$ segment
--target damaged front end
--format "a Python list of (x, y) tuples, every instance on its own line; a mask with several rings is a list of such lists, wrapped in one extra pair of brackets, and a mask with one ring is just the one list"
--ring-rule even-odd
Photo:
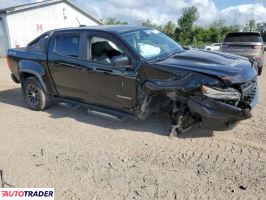
[(244, 84), (238, 84), (227, 86), (221, 81), (213, 77), (198, 73), (190, 72), (182, 77), (176, 78), (176, 77), (163, 80), (150, 80), (143, 83), (142, 95), (143, 99), (141, 106), (140, 118), (145, 118), (153, 113), (157, 113), (168, 108), (172, 125), (172, 129), (171, 134), (175, 135), (181, 132), (185, 132), (198, 123), (200, 127), (212, 130), (226, 130), (231, 128), (240, 121), (251, 117), (251, 109), (257, 104), (258, 98), (258, 91), (256, 79), (254, 79)]
[(191, 97), (188, 101), (188, 105), (191, 112), (201, 114), (201, 127), (213, 130), (224, 130), (233, 128), (239, 121), (251, 118), (251, 110), (257, 103), (259, 94), (256, 80), (252, 80), (247, 83), (234, 86), (234, 88), (220, 89), (215, 89), (202, 86), (201, 91), (202, 95), (197, 97)]

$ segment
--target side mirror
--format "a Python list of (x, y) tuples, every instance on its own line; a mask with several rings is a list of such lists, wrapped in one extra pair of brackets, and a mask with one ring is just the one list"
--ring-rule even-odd
[(127, 56), (123, 55), (118, 55), (120, 56), (114, 56), (111, 60), (113, 67), (121, 69), (127, 69), (133, 67), (130, 65), (129, 58)]

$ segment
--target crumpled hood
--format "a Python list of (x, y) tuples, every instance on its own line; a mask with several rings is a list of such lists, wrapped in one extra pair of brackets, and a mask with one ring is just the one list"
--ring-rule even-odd
[(225, 79), (229, 80), (232, 84), (239, 83), (243, 83), (253, 79), (257, 74), (256, 70), (248, 59), (240, 56), (229, 54), (217, 52), (212, 52), (200, 50), (196, 50), (187, 50), (167, 59), (156, 63), (155, 66), (163, 69), (169, 71), (173, 72), (177, 69), (181, 69), (188, 70), (214, 76)]

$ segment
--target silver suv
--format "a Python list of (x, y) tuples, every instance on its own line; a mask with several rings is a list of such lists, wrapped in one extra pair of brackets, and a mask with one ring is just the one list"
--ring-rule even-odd
[(234, 32), (232, 33), (227, 34), (222, 44), (221, 51), (223, 52), (235, 54), (249, 58), (257, 61), (258, 71), (258, 75), (261, 75), (262, 70), (263, 66), (264, 54), (264, 49), (263, 40), (259, 32)]

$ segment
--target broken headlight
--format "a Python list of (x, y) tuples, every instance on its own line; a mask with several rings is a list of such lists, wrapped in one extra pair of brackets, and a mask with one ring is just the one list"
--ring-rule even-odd
[(241, 97), (241, 95), (236, 89), (232, 88), (223, 89), (215, 88), (211, 88), (204, 85), (201, 88), (201, 92), (206, 96), (214, 99), (223, 100), (232, 100), (239, 101)]

